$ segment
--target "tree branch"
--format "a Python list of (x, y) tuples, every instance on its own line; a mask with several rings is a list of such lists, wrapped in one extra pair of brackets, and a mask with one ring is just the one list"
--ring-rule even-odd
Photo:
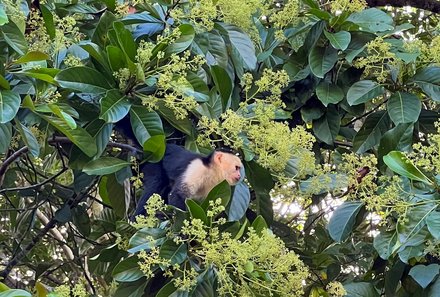
[(4, 180), (4, 176), (7, 169), (11, 163), (12, 163), (17, 159), (23, 154), (27, 153), (29, 149), (28, 148), (27, 146), (24, 146), (17, 151), (15, 152), (11, 155), (4, 161), (0, 167), (0, 188), (2, 185)]
[(396, 0), (392, 1), (382, 0), (367, 0), (368, 6), (372, 7), (385, 6), (387, 5), (395, 7), (400, 7), (409, 6), (433, 12), (434, 13), (440, 13), (440, 1), (434, 0)]

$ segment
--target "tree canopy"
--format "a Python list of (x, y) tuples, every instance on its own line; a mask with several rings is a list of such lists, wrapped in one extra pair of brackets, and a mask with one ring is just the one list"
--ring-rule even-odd
[[(440, 246), (440, 128), (439, 124), (440, 80), (440, 30), (438, 1), (292, 0), (279, 1), (253, 0), (183, 0), (83, 1), (55, 0), (36, 1), (2, 0), (0, 10), (0, 297), (7, 296), (140, 296), (440, 296)], [(214, 188), (203, 202), (186, 200), (187, 212), (165, 204), (160, 195), (153, 195), (145, 206), (147, 214), (130, 223), (137, 199), (142, 195), (142, 164), (161, 161), (167, 143), (174, 143), (204, 155), (221, 146), (236, 150), (243, 162), (246, 178), (232, 188), (225, 181)]]

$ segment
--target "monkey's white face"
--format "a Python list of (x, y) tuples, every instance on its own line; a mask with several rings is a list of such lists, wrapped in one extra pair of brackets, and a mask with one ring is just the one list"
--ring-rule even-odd
[(239, 182), (241, 177), (241, 173), (240, 171), (242, 167), (243, 166), (241, 161), (238, 157), (231, 154), (223, 154), (221, 165), (222, 168), (225, 176), (224, 176), (226, 180), (230, 185), (234, 185), (238, 183)]

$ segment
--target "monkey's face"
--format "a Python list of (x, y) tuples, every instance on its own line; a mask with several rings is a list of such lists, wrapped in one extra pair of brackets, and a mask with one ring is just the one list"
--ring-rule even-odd
[(243, 166), (241, 160), (236, 156), (231, 154), (221, 153), (222, 155), (219, 159), (219, 164), (223, 173), (224, 177), (224, 178), (230, 185), (234, 185), (238, 183), (239, 182), (241, 177), (241, 173), (240, 171)]

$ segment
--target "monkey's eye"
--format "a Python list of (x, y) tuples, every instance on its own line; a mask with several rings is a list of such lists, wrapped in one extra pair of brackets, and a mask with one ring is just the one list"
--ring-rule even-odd
[(239, 171), (240, 170), (240, 166), (235, 166), (235, 169)]

